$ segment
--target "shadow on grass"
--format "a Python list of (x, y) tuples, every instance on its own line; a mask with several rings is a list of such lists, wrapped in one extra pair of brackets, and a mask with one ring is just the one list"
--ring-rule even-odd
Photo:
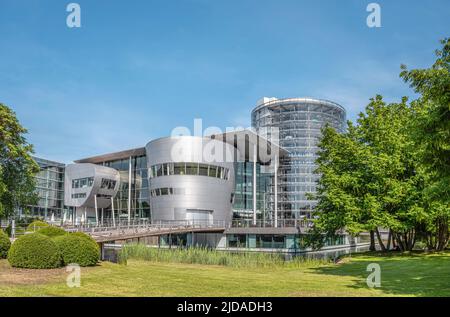
[(450, 296), (450, 252), (436, 253), (437, 254), (414, 253), (403, 254), (394, 252), (386, 253), (369, 253), (355, 254), (350, 257), (345, 258), (343, 263), (328, 267), (321, 267), (311, 269), (316, 273), (321, 274), (341, 276), (350, 276), (358, 279), (355, 284), (348, 286), (349, 288), (358, 289), (368, 288), (366, 280), (369, 275), (373, 271), (367, 271), (367, 266), (372, 263), (379, 263), (381, 271), (381, 285), (378, 289), (384, 293), (389, 295), (404, 296)]

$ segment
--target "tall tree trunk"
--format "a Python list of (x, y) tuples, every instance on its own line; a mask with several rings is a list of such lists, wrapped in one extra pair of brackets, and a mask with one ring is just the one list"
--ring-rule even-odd
[(373, 230), (370, 230), (370, 245), (369, 250), (372, 251), (376, 251), (375, 243), (375, 239), (374, 232)]
[(390, 228), (389, 230), (387, 244), (386, 249), (389, 251), (391, 248), (392, 231)]
[(398, 248), (399, 246), (400, 251), (404, 251), (405, 250), (405, 246), (403, 241), (402, 240), (401, 234), (397, 233), (394, 234), (394, 235), (397, 242)]
[(437, 225), (437, 234), (436, 241), (437, 239), (436, 248), (437, 251), (441, 251), (445, 249), (448, 244), (449, 238), (448, 223), (447, 219), (439, 219)]
[(377, 227), (375, 231), (377, 237), (378, 243), (380, 246), (382, 251), (385, 252), (386, 250), (386, 248), (381, 238), (381, 236), (379, 232), (379, 230)]
[(394, 237), (396, 237), (395, 232), (391, 230), (392, 236), (392, 246), (395, 251), (397, 248), (396, 238)]

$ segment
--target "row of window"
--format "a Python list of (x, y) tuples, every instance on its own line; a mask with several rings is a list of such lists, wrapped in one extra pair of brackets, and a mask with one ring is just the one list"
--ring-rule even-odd
[(96, 194), (97, 198), (102, 198), (109, 199), (113, 196), (105, 194), (104, 194), (97, 194), (97, 196)]
[(102, 178), (101, 184), (101, 188), (106, 189), (114, 189), (116, 185), (116, 180), (114, 180)]
[(153, 165), (150, 169), (150, 178), (173, 175), (196, 175), (213, 177), (228, 180), (229, 176), (229, 169), (224, 167), (206, 164), (198, 163), (166, 163), (162, 164)]
[(170, 195), (185, 195), (185, 189), (183, 188), (171, 188), (163, 187), (165, 188), (161, 188), (153, 189), (151, 191), (151, 195), (152, 197)]
[(94, 177), (85, 177), (87, 178), (73, 179), (72, 182), (72, 188), (83, 188), (90, 187), (92, 186), (94, 181)]
[(86, 197), (86, 193), (75, 193), (71, 195), (72, 199), (86, 198), (84, 197)]

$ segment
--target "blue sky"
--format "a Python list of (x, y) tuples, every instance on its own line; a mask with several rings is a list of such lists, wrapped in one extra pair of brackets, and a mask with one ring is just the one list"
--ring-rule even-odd
[(250, 113), (257, 100), (264, 96), (287, 97), (307, 96), (330, 99), (344, 105), (349, 119), (354, 119), (367, 103), (369, 98), (380, 92), (390, 102), (413, 93), (398, 77), (400, 63), (413, 67), (425, 67), (431, 64), (440, 39), (450, 35), (450, 0), (420, 1), (378, 1), (382, 10), (382, 28), (368, 28), (366, 24), (366, 5), (373, 1), (355, 0), (272, 0), (171, 0), (149, 1), (77, 0), (81, 7), (81, 29), (71, 29), (66, 26), (66, 6), (70, 1), (0, 0), (0, 101), (12, 107), (25, 127), (29, 129), (28, 140), (34, 144), (37, 155), (67, 163), (78, 158), (145, 145), (151, 139), (168, 135), (177, 126), (193, 127), (193, 118), (203, 118), (203, 127), (216, 126), (221, 128), (250, 125)]

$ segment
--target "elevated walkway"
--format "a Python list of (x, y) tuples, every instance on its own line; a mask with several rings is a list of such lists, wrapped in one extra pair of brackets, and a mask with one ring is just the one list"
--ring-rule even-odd
[(117, 241), (137, 239), (149, 237), (173, 234), (194, 233), (223, 233), (226, 229), (225, 222), (207, 222), (177, 221), (172, 222), (163, 222), (151, 224), (120, 224), (116, 226), (102, 226), (86, 225), (66, 227), (66, 230), (70, 232), (83, 232), (91, 236), (97, 243), (105, 243)]

